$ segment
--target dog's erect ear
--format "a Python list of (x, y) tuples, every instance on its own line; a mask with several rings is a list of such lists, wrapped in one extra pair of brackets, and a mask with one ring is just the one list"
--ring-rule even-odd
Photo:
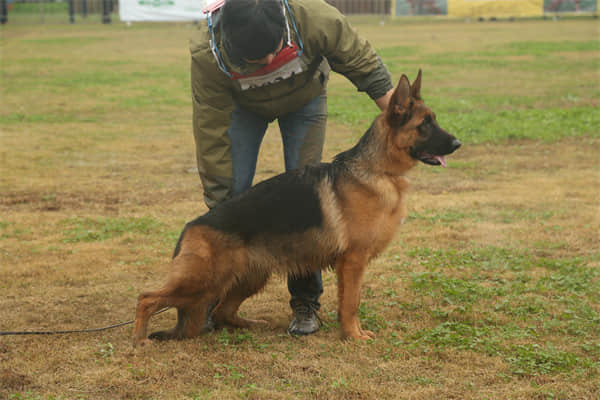
[(419, 69), (417, 78), (415, 80), (411, 86), (411, 96), (416, 100), (421, 100), (420, 90), (421, 88), (421, 79), (422, 73), (421, 69)]
[(403, 74), (390, 100), (387, 111), (387, 117), (390, 123), (403, 123), (408, 119), (411, 103), (411, 90), (410, 83), (406, 75)]

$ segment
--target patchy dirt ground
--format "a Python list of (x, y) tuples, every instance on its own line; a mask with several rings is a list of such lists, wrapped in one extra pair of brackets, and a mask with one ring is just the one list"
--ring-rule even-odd
[[(510, 317), (494, 311), (511, 295), (480, 300), (486, 307), (467, 304), (470, 310), (456, 311), (462, 300), (444, 300), (442, 294), (414, 291), (414, 275), (446, 269), (447, 277), (464, 277), (464, 268), (490, 274), (488, 286), (496, 279), (519, 282), (519, 267), (544, 276), (543, 268), (526, 266), (538, 258), (591, 260), (587, 268), (598, 267), (598, 139), (572, 139), (550, 144), (522, 142), (499, 145), (465, 146), (450, 158), (447, 170), (421, 165), (410, 175), (413, 183), (409, 219), (385, 254), (370, 266), (363, 289), (363, 321), (378, 331), (378, 339), (371, 343), (346, 343), (338, 341), (334, 274), (326, 272), (321, 314), (325, 324), (319, 335), (295, 339), (284, 334), (290, 317), (287, 291), (282, 279), (274, 279), (263, 293), (243, 304), (243, 313), (270, 321), (269, 328), (215, 333), (193, 340), (161, 344), (135, 351), (131, 347), (131, 326), (99, 333), (52, 336), (11, 336), (0, 339), (1, 389), (4, 395), (33, 393), (44, 398), (325, 398), (543, 398), (544, 390), (565, 394), (569, 398), (589, 399), (599, 392), (596, 383), (586, 373), (515, 375), (503, 353), (448, 346), (414, 347), (413, 336), (436, 325), (435, 313), (496, 319), (496, 324), (510, 326)], [(0, 318), (2, 330), (46, 330), (100, 327), (133, 318), (137, 294), (160, 283), (181, 225), (204, 210), (192, 155), (172, 138), (164, 138), (153, 155), (121, 164), (127, 157), (127, 146), (111, 153), (114, 163), (95, 162), (94, 168), (57, 169), (52, 181), (36, 178), (16, 182), (13, 189), (2, 192), (1, 277), (3, 296)], [(524, 257), (522, 266), (443, 265), (448, 259), (430, 260), (423, 254), (439, 252), (470, 252), (477, 263), (476, 251), (493, 248)], [(281, 166), (278, 138), (273, 131), (267, 136), (258, 176), (271, 176)], [(345, 129), (331, 126), (328, 148), (343, 147), (348, 141)], [(152, 319), (153, 329), (174, 325), (175, 313), (169, 312)], [(555, 341), (557, 348), (567, 345), (554, 333), (543, 333), (532, 342)], [(506, 347), (532, 339), (505, 337)], [(155, 158), (168, 168), (156, 169)], [(598, 302), (587, 304), (598, 314)]]
[[(585, 400), (600, 398), (600, 160), (598, 130), (598, 45), (596, 20), (579, 19), (560, 21), (522, 21), (466, 24), (460, 21), (361, 23), (359, 29), (374, 45), (394, 76), (425, 70), (423, 91), (442, 123), (466, 143), (449, 161), (448, 169), (420, 165), (411, 173), (412, 187), (408, 219), (389, 248), (367, 268), (359, 314), (366, 328), (377, 332), (377, 339), (367, 343), (340, 342), (336, 317), (336, 275), (325, 271), (319, 334), (296, 339), (285, 334), (291, 315), (284, 279), (274, 278), (263, 293), (243, 304), (243, 314), (269, 321), (268, 328), (213, 332), (199, 338), (132, 349), (130, 325), (103, 332), (52, 336), (0, 336), (0, 398), (33, 400), (80, 399), (570, 399)], [(2, 27), (2, 107), (0, 111), (0, 331), (76, 329), (100, 327), (132, 319), (138, 293), (161, 284), (178, 235), (185, 222), (206, 211), (196, 170), (190, 122), (188, 35), (195, 26), (162, 24), (115, 25), (105, 26), (91, 24), (11, 26)], [(351, 146), (374, 115), (374, 105), (341, 78), (332, 77), (329, 87), (330, 122), (324, 160)], [(257, 181), (283, 170), (279, 136), (272, 128), (260, 153)], [(151, 330), (169, 328), (176, 322), (173, 309), (152, 319)]]

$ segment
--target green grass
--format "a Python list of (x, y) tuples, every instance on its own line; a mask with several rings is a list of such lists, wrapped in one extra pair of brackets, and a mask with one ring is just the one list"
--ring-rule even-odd
[(502, 57), (519, 55), (532, 56), (545, 56), (558, 53), (569, 52), (592, 52), (600, 50), (600, 42), (597, 40), (583, 40), (581, 41), (555, 41), (549, 42), (543, 41), (521, 42), (513, 42), (491, 49), (483, 55), (494, 57)]
[(27, 14), (36, 15), (40, 13), (48, 13), (53, 14), (64, 13), (66, 16), (68, 12), (68, 2), (64, 1), (60, 2), (55, 2), (33, 3), (14, 3), (9, 15), (13, 13), (18, 14)]
[[(404, 343), (426, 352), (445, 349), (469, 350), (502, 357), (509, 363), (513, 374), (528, 376), (557, 373), (589, 373), (596, 377), (600, 371), (597, 341), (593, 339), (585, 342), (564, 342), (563, 337), (597, 338), (600, 333), (600, 314), (594, 305), (600, 300), (600, 274), (597, 268), (590, 267), (592, 260), (583, 258), (551, 259), (536, 256), (527, 251), (514, 249), (491, 247), (465, 251), (422, 249), (409, 250), (408, 257), (428, 272), (410, 273), (411, 289), (432, 306), (431, 316), (437, 325), (414, 333)], [(537, 338), (554, 337), (555, 343), (536, 344)], [(514, 344), (514, 340), (531, 342), (527, 344)], [(563, 350), (556, 349), (559, 342)]]
[[(461, 70), (479, 70), (475, 76), (497, 76), (506, 85), (492, 88), (482, 86), (479, 79), (474, 79), (473, 85), (462, 87), (426, 85), (424, 96), (436, 110), (440, 123), (459, 136), (465, 144), (500, 143), (510, 140), (534, 140), (555, 141), (568, 137), (599, 136), (600, 112), (596, 105), (587, 105), (588, 101), (598, 102), (600, 95), (595, 84), (572, 85), (570, 77), (574, 74), (593, 77), (600, 63), (594, 55), (600, 47), (600, 40), (584, 40), (530, 41), (517, 41), (493, 46), (483, 46), (476, 51), (433, 52), (426, 47), (389, 45), (378, 46), (378, 52), (396, 79), (401, 72), (413, 77), (417, 68), (424, 68), (426, 79), (440, 80), (440, 74), (449, 75), (457, 68)], [(77, 91), (94, 97), (108, 105), (118, 105), (121, 109), (135, 111), (149, 106), (162, 107), (189, 107), (189, 71), (180, 64), (131, 67), (139, 64), (139, 60), (107, 59), (92, 57), (84, 58), (78, 66), (65, 64), (60, 58), (38, 56), (51, 49), (83, 51), (102, 43), (109, 43), (111, 38), (94, 35), (83, 37), (50, 37), (35, 39), (21, 39), (20, 44), (39, 53), (36, 57), (20, 57), (19, 68), (10, 68), (2, 73), (5, 90), (12, 96), (42, 94), (49, 92), (70, 93)], [(368, 126), (376, 109), (367, 97), (354, 95), (355, 89), (335, 79), (331, 86), (329, 101), (329, 114), (332, 121), (352, 127), (356, 135), (361, 134)], [(52, 108), (46, 113), (34, 108), (26, 112), (4, 112), (3, 123), (35, 123), (98, 122), (97, 117), (70, 113), (58, 114)], [(537, 76), (534, 72), (546, 70), (549, 63), (556, 72), (562, 71), (566, 77)], [(516, 90), (523, 80), (535, 80), (535, 90), (523, 93)], [(96, 115), (106, 114), (108, 110), (98, 107), (90, 112)], [(128, 89), (127, 93), (115, 99), (112, 93)], [(41, 83), (36, 71), (46, 71)], [(516, 91), (513, 95), (498, 95), (507, 90)], [(153, 82), (153, 85), (139, 85), (140, 82)]]
[[(415, 66), (411, 69), (424, 68), (427, 74), (445, 73), (449, 75), (459, 70), (476, 71), (475, 78), (483, 74), (497, 77), (497, 83), (505, 85), (491, 88), (474, 79), (473, 86), (424, 90), (424, 96), (436, 110), (439, 119), (450, 131), (455, 132), (467, 143), (499, 143), (513, 139), (554, 141), (573, 136), (599, 136), (600, 112), (597, 106), (586, 106), (586, 101), (598, 101), (600, 93), (597, 89), (599, 61), (595, 56), (600, 48), (600, 40), (584, 40), (578, 41), (516, 41), (479, 49), (475, 51), (432, 53), (423, 48), (410, 46), (381, 48), (379, 54), (394, 74), (411, 71), (406, 64)], [(345, 96), (331, 103), (331, 116), (343, 123), (353, 126), (360, 122), (364, 127), (368, 123), (370, 110), (364, 101)], [(591, 77), (590, 84), (573, 85), (567, 78), (578, 75)], [(555, 74), (565, 74), (561, 77), (537, 76), (532, 73), (546, 71), (550, 63)], [(517, 85), (524, 84), (528, 87), (535, 83), (535, 91), (516, 93)], [(499, 95), (499, 91), (515, 91), (513, 96)], [(356, 108), (365, 110), (364, 114), (352, 112)], [(557, 93), (557, 79), (561, 90)], [(461, 96), (468, 91), (469, 96)], [(534, 81), (530, 83), (526, 79)]]
[(154, 219), (149, 217), (135, 218), (102, 218), (98, 219), (83, 217), (73, 217), (59, 222), (63, 227), (63, 242), (68, 243), (87, 242), (102, 241), (121, 236), (125, 234), (140, 234), (147, 235), (158, 232), (163, 225)]
[[(0, 397), (19, 399), (173, 398), (182, 399), (338, 399), (433, 398), (590, 399), (597, 393), (600, 374), (600, 252), (597, 241), (598, 153), (600, 88), (598, 78), (600, 63), (597, 20), (525, 21), (488, 24), (399, 20), (384, 25), (358, 24), (397, 80), (403, 72), (413, 80), (419, 68), (423, 69), (423, 98), (435, 111), (440, 125), (457, 135), (465, 145), (452, 158), (447, 169), (419, 166), (410, 175), (409, 217), (388, 249), (366, 269), (359, 311), (362, 326), (377, 333), (376, 339), (363, 343), (340, 342), (334, 273), (324, 272), (325, 291), (320, 312), (323, 324), (318, 335), (295, 339), (285, 334), (290, 315), (285, 279), (273, 279), (264, 292), (242, 305), (242, 316), (268, 319), (270, 327), (216, 331), (195, 339), (157, 344), (147, 349), (132, 351), (129, 327), (86, 336), (3, 339), (0, 357)], [(116, 24), (6, 25), (0, 35), (2, 50), (0, 129), (0, 285), (5, 305), (0, 312), (1, 329), (78, 328), (132, 319), (138, 294), (159, 286), (184, 222), (205, 211), (194, 159), (187, 39), (193, 27), (186, 24)], [(325, 158), (354, 144), (379, 111), (370, 99), (334, 73), (328, 89), (329, 125)], [(267, 133), (258, 168), (259, 180), (281, 170), (280, 138)], [(174, 323), (174, 310), (152, 318), (153, 329), (169, 329)]]
[[(555, 141), (565, 137), (597, 135), (600, 122), (600, 112), (597, 107), (580, 105), (587, 99), (597, 99), (599, 95), (592, 85), (573, 87), (571, 93), (561, 102), (560, 107), (539, 107), (543, 103), (547, 103), (547, 90), (553, 90), (551, 79), (543, 79), (537, 86), (537, 94), (520, 95), (510, 98), (500, 96), (494, 91), (480, 92), (477, 87), (448, 88), (442, 89), (429, 88), (424, 91), (432, 106), (436, 108), (440, 119), (451, 131), (459, 133), (466, 143), (500, 142), (511, 139), (525, 139)], [(77, 70), (66, 67), (57, 58), (37, 57), (18, 60), (28, 66), (19, 68), (21, 76), (11, 71), (4, 72), (8, 91), (12, 95), (28, 92), (87, 90), (101, 94), (111, 88), (135, 87), (139, 95), (119, 99), (119, 105), (126, 109), (140, 109), (148, 105), (187, 106), (190, 98), (184, 94), (188, 89), (189, 71), (171, 67), (138, 68), (134, 71), (123, 70), (136, 61), (90, 59), (84, 68)], [(379, 54), (395, 76), (402, 72), (411, 73), (403, 66), (394, 64), (396, 60), (409, 59), (408, 63), (418, 62), (426, 71), (456, 67), (463, 69), (502, 69), (518, 75), (521, 71), (531, 72), (545, 69), (550, 62), (555, 70), (562, 69), (566, 72), (590, 73), (599, 67), (598, 59), (583, 60), (561, 56), (565, 53), (593, 54), (599, 47), (599, 40), (585, 40), (580, 42), (574, 41), (540, 42), (513, 42), (475, 52), (428, 54), (414, 46), (379, 47)], [(329, 112), (331, 120), (354, 127), (359, 126), (358, 134), (367, 128), (375, 109), (367, 97), (350, 95), (355, 90), (334, 84), (329, 101)], [(53, 37), (40, 39), (26, 39), (21, 41), (23, 46), (70, 48), (76, 50), (109, 39), (101, 37)], [(9, 113), (4, 120), (8, 123), (58, 121), (78, 121), (76, 117), (47, 116), (40, 114)], [(51, 73), (40, 86), (35, 72), (43, 69)], [(163, 85), (174, 78), (180, 88), (176, 94), (171, 85)], [(153, 81), (159, 84), (139, 86), (140, 81)], [(475, 96), (458, 96), (466, 91), (475, 92)], [(528, 56), (527, 60), (510, 60), (517, 56)]]
[(105, 41), (108, 39), (101, 36), (96, 36), (92, 37), (88, 36), (84, 37), (67, 37), (62, 36), (58, 37), (49, 37), (33, 39), (22, 39), (19, 43), (32, 49), (46, 49), (54, 47), (54, 46), (59, 49), (70, 48), (80, 48), (85, 45)]
[(511, 355), (507, 358), (511, 365), (511, 372), (517, 375), (523, 375), (527, 376), (560, 372), (571, 372), (580, 373), (585, 369), (594, 368), (598, 371), (598, 366), (592, 361), (586, 358), (582, 358), (571, 353), (557, 350), (551, 346), (546, 347), (536, 344), (515, 346), (511, 350)]
[[(586, 136), (593, 137), (600, 137), (600, 111), (598, 107), (586, 106), (571, 106), (567, 108), (542, 108), (502, 109), (506, 106), (514, 107), (519, 105), (519, 99), (509, 103), (507, 99), (501, 100), (505, 104), (498, 104), (498, 98), (488, 99), (482, 98), (480, 103), (471, 102), (467, 105), (460, 99), (441, 97), (432, 99), (432, 104), (438, 111), (438, 120), (446, 129), (460, 137), (463, 142), (472, 144), (489, 143), (501, 143), (510, 140), (540, 140), (552, 142), (568, 137)], [(329, 100), (329, 114), (332, 119), (350, 126), (362, 126), (365, 131), (373, 114), (373, 108), (366, 99), (345, 96)], [(540, 99), (531, 98), (526, 101), (526, 106)], [(495, 106), (501, 109), (494, 111), (486, 110)], [(357, 134), (363, 131), (357, 129)]]
[(556, 141), (566, 137), (589, 136), (599, 137), (600, 133), (597, 128), (600, 124), (600, 112), (597, 107), (573, 107), (565, 109), (558, 108), (491, 112), (481, 111), (469, 113), (459, 114), (444, 120), (445, 125), (450, 131), (455, 132), (468, 143), (497, 143), (509, 140), (515, 140), (526, 139), (531, 140)]

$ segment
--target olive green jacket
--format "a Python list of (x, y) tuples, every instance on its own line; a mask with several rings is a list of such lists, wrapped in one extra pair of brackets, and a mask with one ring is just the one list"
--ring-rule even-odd
[[(232, 163), (230, 153), (230, 142), (227, 133), (235, 103), (244, 108), (271, 120), (300, 108), (325, 90), (330, 69), (344, 75), (361, 91), (365, 91), (373, 99), (377, 99), (393, 88), (390, 76), (368, 41), (360, 37), (338, 10), (321, 0), (288, 0), (304, 49), (300, 59), (303, 66), (303, 72), (269, 85), (242, 90), (238, 81), (229, 78), (218, 66), (209, 44), (210, 34), (205, 20), (190, 42), (191, 60), (191, 81), (193, 101), (193, 124), (198, 170), (203, 184), (205, 201), (210, 208), (229, 196), (232, 179)], [(229, 61), (222, 45), (217, 11), (213, 16), (215, 40), (228, 70), (244, 74), (250, 73), (260, 67), (253, 64), (237, 66)], [(290, 22), (292, 41), (298, 43), (295, 33)]]

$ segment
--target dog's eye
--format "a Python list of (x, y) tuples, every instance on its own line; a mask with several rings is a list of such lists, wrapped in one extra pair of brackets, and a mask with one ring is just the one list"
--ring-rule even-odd
[(431, 132), (431, 128), (432, 122), (431, 118), (429, 115), (424, 118), (422, 123), (418, 126), (418, 129), (420, 136), (425, 137), (425, 138), (429, 136)]
[(423, 120), (420, 126), (420, 128), (427, 129), (429, 125), (431, 125), (433, 121), (430, 115), (427, 115)]

